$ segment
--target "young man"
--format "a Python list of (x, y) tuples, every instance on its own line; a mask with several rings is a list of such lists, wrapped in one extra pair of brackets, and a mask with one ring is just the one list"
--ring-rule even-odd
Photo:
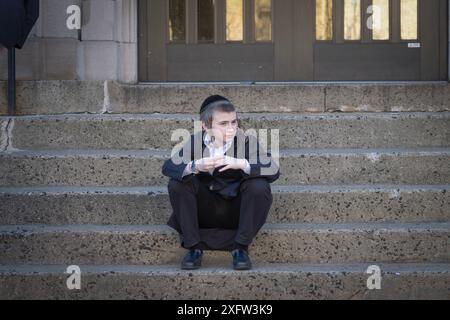
[[(188, 144), (191, 148), (183, 148), (176, 154), (179, 159), (183, 157), (188, 160), (180, 163), (173, 156), (164, 163), (162, 173), (170, 178), (168, 190), (173, 212), (167, 224), (179, 232), (181, 242), (181, 246), (189, 250), (181, 263), (182, 269), (198, 269), (201, 265), (203, 250), (212, 250), (231, 251), (234, 270), (246, 270), (252, 267), (248, 251), (248, 247), (257, 233), (265, 222), (272, 202), (270, 184), (280, 176), (278, 165), (267, 152), (260, 147), (256, 137), (252, 135), (246, 135), (239, 127), (235, 108), (229, 100), (219, 95), (212, 95), (205, 100), (200, 109), (200, 119), (202, 123), (202, 131), (191, 136)], [(201, 145), (202, 154), (195, 155), (196, 142)], [(184, 150), (189, 150), (184, 154)]]

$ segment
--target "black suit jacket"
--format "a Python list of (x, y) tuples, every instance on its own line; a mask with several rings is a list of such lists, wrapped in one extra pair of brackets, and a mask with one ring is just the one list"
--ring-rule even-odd
[[(212, 175), (207, 172), (200, 172), (197, 176), (200, 181), (208, 186), (209, 189), (218, 193), (227, 200), (237, 196), (241, 182), (247, 179), (256, 178), (265, 178), (269, 182), (273, 182), (279, 178), (280, 174), (279, 167), (272, 157), (270, 153), (263, 150), (254, 136), (247, 136), (239, 129), (229, 150), (232, 152), (232, 156), (236, 158), (244, 158), (248, 160), (250, 164), (250, 173), (246, 175), (245, 171), (230, 169), (219, 173), (220, 167), (215, 169)], [(172, 157), (165, 161), (162, 170), (163, 175), (170, 177), (179, 181), (184, 181), (192, 178), (193, 175), (182, 176), (188, 163), (183, 163), (179, 164), (175, 163), (174, 158)], [(190, 145), (191, 154), (186, 157), (190, 161), (199, 159), (205, 156), (207, 148), (204, 143), (203, 138), (206, 132), (203, 131), (195, 135), (191, 135), (190, 140), (186, 143)], [(195, 157), (194, 140), (201, 144), (202, 154)], [(262, 163), (261, 158), (262, 154), (270, 161)], [(177, 154), (179, 158), (184, 157), (182, 148)], [(238, 150), (239, 146), (245, 146), (242, 150)]]
[(21, 49), (27, 37), (39, 16), (39, 0), (0, 0), (0, 42), (4, 47), (9, 48), (15, 47)]

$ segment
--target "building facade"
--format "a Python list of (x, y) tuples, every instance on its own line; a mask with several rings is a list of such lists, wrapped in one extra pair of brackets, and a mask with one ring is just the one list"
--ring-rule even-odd
[[(343, 81), (445, 81), (449, 79), (449, 0), (195, 0), (41, 0), (40, 17), (23, 49), (17, 51), (17, 75), (19, 80), (117, 80), (123, 83), (154, 82), (205, 82)], [(73, 19), (72, 4), (80, 7), (81, 30), (70, 30), (66, 23)], [(7, 56), (4, 50), (0, 57), (0, 80), (7, 79)]]

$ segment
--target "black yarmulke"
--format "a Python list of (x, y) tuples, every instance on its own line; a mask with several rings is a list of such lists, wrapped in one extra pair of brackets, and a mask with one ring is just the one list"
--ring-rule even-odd
[(222, 96), (218, 95), (212, 95), (207, 98), (206, 98), (202, 104), (200, 109), (200, 113), (202, 113), (208, 106), (209, 105), (215, 102), (220, 101), (225, 101), (230, 102), (228, 99)]

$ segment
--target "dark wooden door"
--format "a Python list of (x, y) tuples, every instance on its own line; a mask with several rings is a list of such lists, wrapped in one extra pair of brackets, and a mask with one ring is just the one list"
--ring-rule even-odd
[(274, 72), (273, 17), (272, 0), (145, 0), (139, 2), (140, 33), (142, 44), (140, 48), (140, 80), (147, 81), (273, 81)]
[(316, 0), (315, 8), (316, 24), (316, 30), (314, 46), (314, 80), (447, 80), (447, 0)]
[(139, 0), (139, 80), (148, 82), (195, 81), (268, 81), (377, 80), (381, 81), (400, 80), (447, 80), (447, 0)]

